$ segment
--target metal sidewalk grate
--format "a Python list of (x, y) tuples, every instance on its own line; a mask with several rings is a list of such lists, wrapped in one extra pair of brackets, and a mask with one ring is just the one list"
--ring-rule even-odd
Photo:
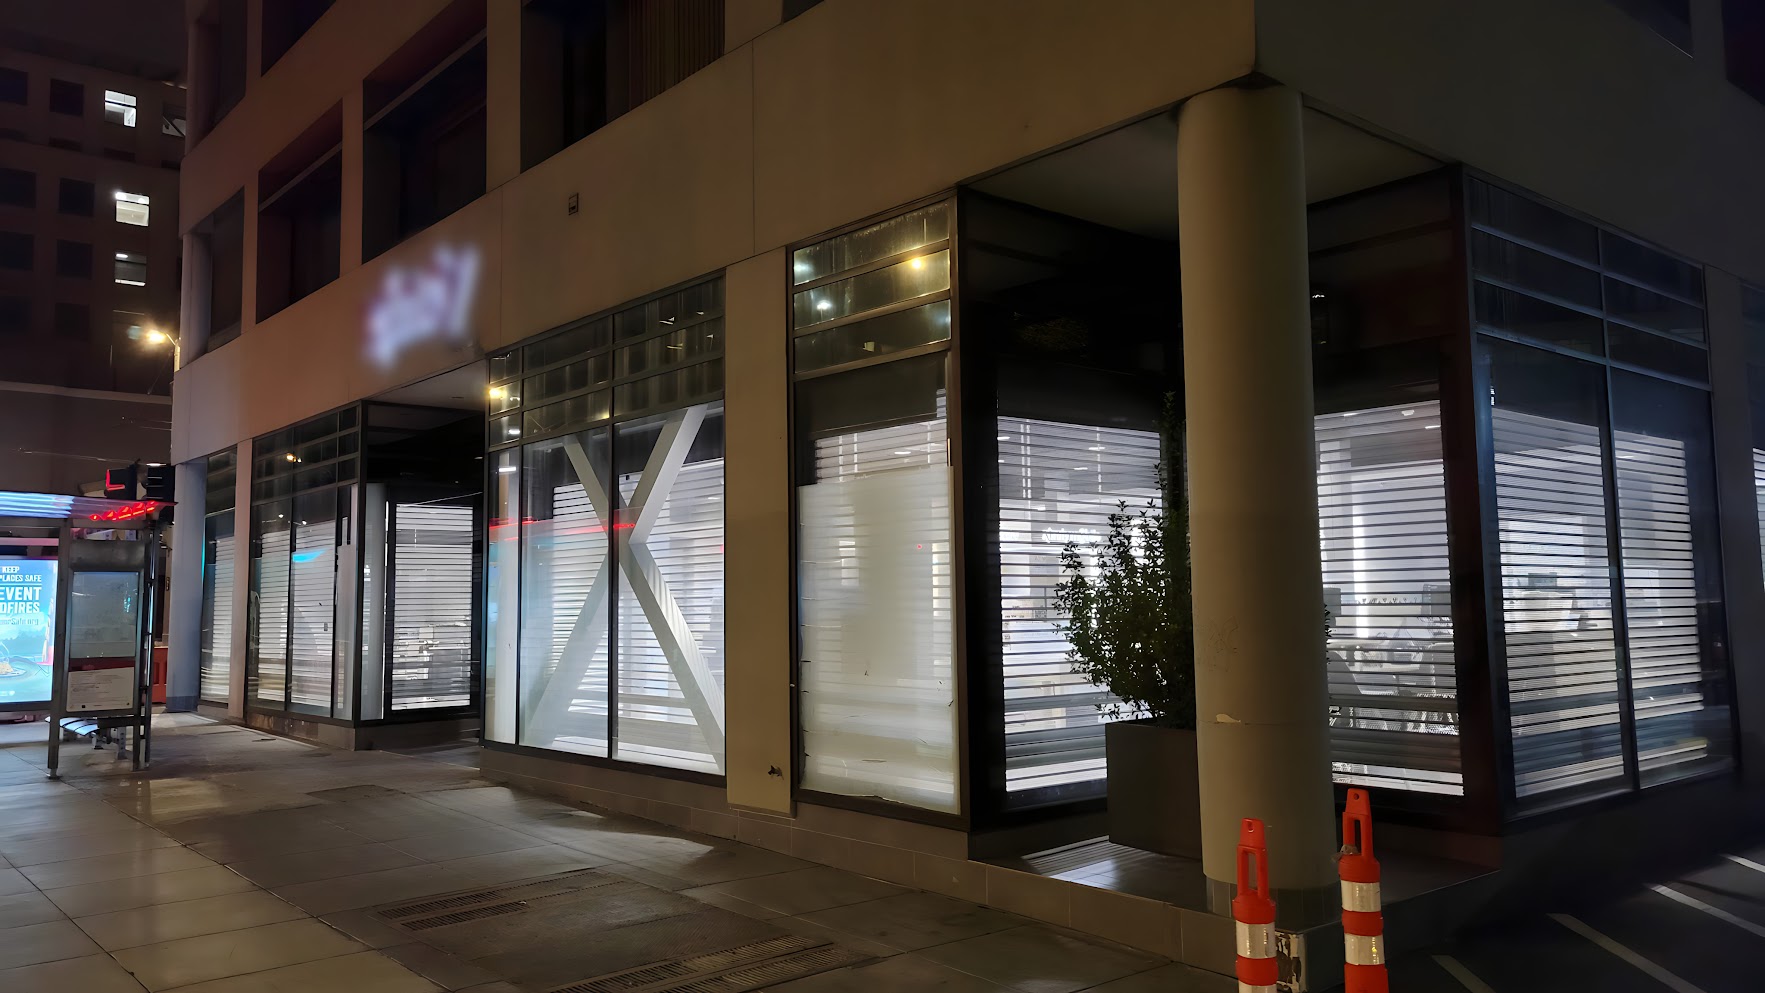
[(590, 870), (578, 870), (525, 883), (496, 886), (426, 898), (377, 909), (374, 915), (387, 922), (410, 931), (423, 930), (525, 911), (534, 902), (567, 895), (591, 888), (622, 881), (618, 878)]
[(800, 978), (868, 958), (865, 954), (815, 939), (788, 935), (676, 961), (649, 965), (554, 988), (546, 993), (741, 993)]

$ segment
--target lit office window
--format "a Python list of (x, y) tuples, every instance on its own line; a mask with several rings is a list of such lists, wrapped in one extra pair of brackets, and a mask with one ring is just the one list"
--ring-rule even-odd
[(114, 263), (114, 283), (131, 286), (145, 286), (147, 277), (146, 257), (140, 253), (116, 252)]
[(162, 114), (161, 132), (166, 135), (181, 138), (186, 137), (187, 129), (186, 119), (180, 115)]
[(1316, 422), (1322, 579), (1332, 623), (1326, 649), (1334, 778), (1336, 782), (1421, 792), (1462, 795), (1444, 474), (1438, 400), (1319, 415)]
[(115, 203), (115, 218), (117, 222), (138, 226), (148, 226), (149, 220), (150, 198), (145, 195), (116, 191), (114, 195)]
[(136, 126), (138, 113), (137, 100), (133, 95), (111, 90), (105, 90), (103, 100), (104, 119), (108, 122), (132, 128)]

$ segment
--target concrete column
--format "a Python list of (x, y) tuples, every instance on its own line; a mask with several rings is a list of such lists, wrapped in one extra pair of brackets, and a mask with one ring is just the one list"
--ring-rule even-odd
[(524, 4), (519, 0), (489, 0), (487, 10), (487, 91), (486, 126), (487, 153), (486, 190), (494, 189), (518, 176), (522, 167), (521, 123), (522, 17)]
[(1712, 425), (1723, 562), (1725, 606), (1733, 671), (1734, 706), (1739, 715), (1740, 733), (1737, 749), (1745, 787), (1740, 793), (1753, 817), (1760, 817), (1765, 804), (1765, 725), (1758, 718), (1765, 710), (1765, 673), (1749, 662), (1765, 655), (1765, 582), (1760, 553), (1761, 538), (1752, 462), (1753, 440), (1749, 374), (1751, 344), (1743, 307), (1746, 288), (1736, 276), (1713, 267), (1705, 267), (1706, 301), (1710, 354)]
[(175, 493), (179, 505), (173, 528), (167, 627), (168, 641), (166, 707), (169, 712), (191, 711), (196, 708), (200, 687), (200, 649), (202, 605), (206, 461), (198, 458), (175, 466)]
[(234, 720), (244, 720), (248, 682), (251, 569), (251, 468), (254, 444), (250, 438), (238, 443), (236, 451), (235, 515), (233, 617), (229, 673), (228, 716)]
[(791, 811), (791, 549), (786, 298), (786, 252), (780, 248), (726, 269), (725, 350), (726, 464), (740, 469), (726, 474), (725, 513), (726, 627), (726, 779), (729, 804), (780, 813)]
[(1271, 875), (1284, 923), (1308, 923), (1334, 913), (1336, 833), (1328, 745), (1310, 355), (1308, 270), (1300, 100), (1290, 88), (1227, 87), (1195, 96), (1180, 110), (1178, 148), (1183, 339), (1194, 599), (1198, 750), (1204, 869), (1214, 910), (1224, 910), (1235, 879), (1235, 849), (1242, 817), (1259, 817), (1267, 824)]

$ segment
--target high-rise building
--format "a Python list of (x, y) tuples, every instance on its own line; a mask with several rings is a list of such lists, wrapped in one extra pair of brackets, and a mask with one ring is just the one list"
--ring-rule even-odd
[(167, 460), (169, 447), (172, 340), (178, 318), (180, 273), (177, 170), (184, 146), (185, 90), (178, 84), (183, 50), (173, 32), (131, 30), (153, 6), (171, 14), (169, 3), (131, 5), (106, 1), (76, 14), (70, 4), (7, 11), (6, 33), (0, 36), (0, 389), (7, 411), (7, 436), (0, 443), (0, 489), (75, 493), (103, 480), (105, 467)]
[[(172, 445), (184, 506), (206, 491), (207, 534), (181, 527), (174, 561), (172, 702), (348, 745), (481, 732), (484, 774), (1172, 951), (1221, 946), (1240, 817), (1269, 822), (1275, 887), (1299, 927), (1331, 916), (1341, 791), (1368, 786), (1389, 845), (1527, 878), (1577, 822), (1583, 871), (1659, 824), (1698, 847), (1759, 823), (1765, 598), (1765, 394), (1748, 388), (1765, 336), (1765, 124), (1752, 5), (1720, 0), (1492, 0), (1476, 4), (854, 0), (188, 0), (191, 95), (180, 221), (187, 270)], [(1115, 751), (1116, 699), (1072, 670), (1057, 588), (1119, 510), (1166, 502), (1161, 460), (1187, 490), (1194, 597), (1196, 769)], [(1109, 781), (1146, 768), (1200, 808), (1200, 862), (1172, 862), (1168, 890), (1121, 894), (1101, 820), (1136, 806)]]

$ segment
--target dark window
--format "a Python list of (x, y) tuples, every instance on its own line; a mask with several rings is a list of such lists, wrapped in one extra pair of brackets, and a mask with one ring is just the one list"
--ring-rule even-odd
[(305, 34), (332, 5), (333, 0), (264, 0), (262, 14), (262, 67), (266, 71), (281, 58), (289, 48)]
[(127, 162), (132, 162), (136, 161), (136, 155), (131, 151), (112, 148), (104, 148), (103, 155), (107, 158)]
[(89, 243), (74, 241), (58, 240), (56, 268), (58, 276), (70, 278), (90, 278), (93, 270), (93, 248)]
[(55, 306), (55, 333), (62, 337), (77, 340), (89, 340), (91, 336), (91, 321), (89, 307), (85, 304), (62, 302), (57, 302)]
[(447, 216), (484, 193), (486, 179), (486, 49), (482, 41), (452, 61), (424, 85), (391, 108), (366, 131), (364, 153), (364, 251), (370, 258), (404, 239)]
[(1765, 4), (1754, 0), (1724, 0), (1722, 9), (1725, 55), (1728, 77), (1732, 83), (1760, 101), (1765, 103)]
[(336, 279), (340, 269), (342, 168), (340, 151), (334, 151), (297, 181), (274, 193), (272, 199), (260, 205), (257, 281), (258, 319), (263, 319)]
[(1691, 0), (1612, 0), (1615, 4), (1687, 54), (1692, 52)]
[(819, 4), (822, 0), (783, 0), (783, 20), (788, 21), (798, 16)]
[(587, 4), (576, 0), (534, 0), (523, 9), (522, 52), (522, 138), (524, 167), (530, 167), (687, 78), (719, 57), (723, 47), (723, 3), (718, 0), (669, 0), (645, 2), (622, 0)]
[(25, 132), (11, 128), (0, 128), (0, 138), (17, 141), (27, 141), (28, 137)]
[(209, 309), (208, 346), (212, 347), (236, 336), (240, 328), (242, 312), (243, 266), (243, 195), (237, 193), (198, 226), (197, 234), (208, 241), (209, 283)]
[(192, 60), (195, 92), (207, 94), (208, 98), (202, 121), (204, 131), (211, 129), (239, 102), (245, 90), (246, 54), (246, 5), (244, 0), (216, 0), (197, 25), (197, 46)]
[(0, 67), (0, 102), (23, 104), (28, 102), (28, 74), (22, 70), (6, 67)]
[(79, 142), (69, 139), (51, 137), (48, 141), (48, 145), (55, 148), (77, 152), (82, 150)]
[(31, 320), (31, 303), (28, 297), (12, 295), (0, 295), (0, 334), (21, 334), (29, 331)]
[(23, 207), (34, 207), (36, 203), (36, 175), (31, 171), (0, 167), (0, 204)]
[(0, 268), (4, 268), (28, 271), (33, 268), (34, 239), (31, 234), (0, 231)]
[(51, 78), (49, 93), (49, 109), (53, 112), (75, 116), (83, 116), (84, 88), (83, 84)]
[(95, 187), (93, 183), (63, 177), (59, 182), (58, 197), (58, 212), (69, 215), (91, 217), (95, 210)]

